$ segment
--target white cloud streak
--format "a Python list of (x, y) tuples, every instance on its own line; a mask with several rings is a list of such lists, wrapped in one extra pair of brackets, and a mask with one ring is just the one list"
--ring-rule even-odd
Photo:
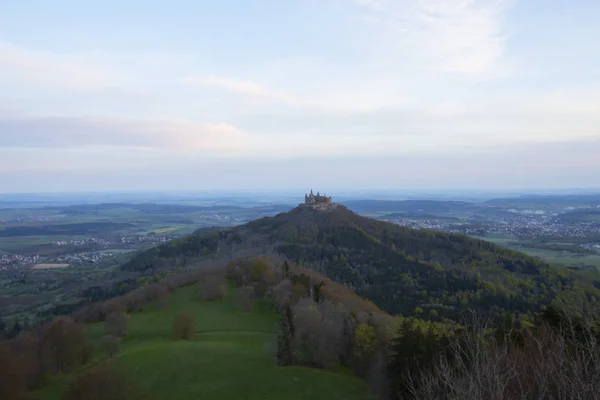
[(295, 105), (299, 105), (300, 101), (293, 96), (285, 93), (269, 90), (255, 82), (215, 76), (189, 76), (184, 78), (180, 79), (181, 83), (192, 85), (215, 87), (223, 89), (227, 91), (242, 95), (261, 99), (272, 100), (283, 103)]
[(49, 148), (75, 148), (96, 147), (151, 148), (169, 150), (227, 150), (243, 148), (250, 140), (250, 135), (231, 125), (222, 123), (198, 123), (175, 121), (140, 121), (110, 118), (76, 118), (54, 117), (14, 117), (12, 118), (0, 118), (0, 148), (38, 147)]
[(0, 84), (11, 84), (18, 83), (28, 86), (46, 87), (53, 89), (80, 91), (96, 91), (115, 86), (123, 82), (123, 77), (113, 69), (108, 66), (104, 65), (91, 54), (84, 55), (80, 54), (61, 54), (45, 51), (28, 49), (5, 41), (0, 41)]

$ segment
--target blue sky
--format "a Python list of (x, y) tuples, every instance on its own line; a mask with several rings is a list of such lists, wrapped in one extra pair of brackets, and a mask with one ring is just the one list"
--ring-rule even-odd
[(101, 2), (20, 0), (0, 2), (0, 192), (288, 188), (322, 187), (329, 192), (343, 188), (401, 189), (406, 188), (600, 188), (600, 48), (600, 2), (593, 0), (337, 0), (105, 1)]

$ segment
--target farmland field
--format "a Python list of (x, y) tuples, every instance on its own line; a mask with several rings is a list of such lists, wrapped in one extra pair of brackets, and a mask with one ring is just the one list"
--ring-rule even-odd
[(47, 263), (43, 263), (41, 264), (37, 264), (32, 267), (32, 269), (59, 269), (66, 268), (70, 266), (70, 264), (55, 264)]

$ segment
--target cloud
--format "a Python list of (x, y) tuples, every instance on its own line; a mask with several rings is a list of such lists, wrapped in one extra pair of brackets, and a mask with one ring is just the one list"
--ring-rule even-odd
[(111, 118), (41, 117), (1, 117), (0, 122), (0, 148), (36, 147), (73, 149), (100, 146), (135, 148), (151, 148), (171, 150), (189, 150), (212, 149), (224, 150), (241, 148), (249, 142), (251, 136), (231, 125), (223, 123), (198, 123), (174, 121), (141, 121)]
[(93, 54), (60, 54), (48, 51), (35, 50), (24, 48), (8, 42), (0, 40), (0, 84), (11, 84), (18, 83), (27, 85), (47, 87), (55, 89), (82, 91), (98, 90), (117, 85), (124, 79), (113, 69), (101, 63)]
[(433, 70), (474, 75), (483, 75), (497, 72), (499, 61), (503, 55), (507, 36), (507, 31), (503, 24), (504, 14), (514, 0), (399, 0), (395, 1), (377, 0), (351, 0), (359, 7), (362, 20), (370, 22), (377, 39), (386, 43), (385, 47), (397, 60), (408, 61), (413, 66), (415, 62)]
[[(285, 113), (269, 112), (237, 115), (231, 122), (272, 138), (263, 148), (268, 149), (278, 146), (278, 153), (283, 153), (287, 143), (287, 152), (309, 151), (334, 154), (346, 153), (356, 155), (365, 154), (447, 154), (452, 153), (461, 154), (474, 149), (493, 150), (502, 145), (535, 146), (547, 143), (594, 139), (600, 140), (600, 104), (592, 94), (576, 93), (563, 97), (557, 93), (525, 96), (517, 100), (512, 96), (466, 101), (443, 101), (426, 105), (362, 111), (319, 111), (303, 109)], [(575, 107), (576, 103), (584, 107)]]
[(255, 82), (215, 76), (189, 76), (179, 80), (182, 83), (193, 85), (208, 86), (220, 88), (234, 93), (261, 99), (273, 100), (283, 103), (297, 105), (300, 103), (298, 99), (291, 95), (284, 93), (269, 90)]

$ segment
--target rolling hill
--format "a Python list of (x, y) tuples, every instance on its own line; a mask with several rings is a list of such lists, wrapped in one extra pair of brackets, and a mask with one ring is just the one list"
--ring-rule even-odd
[(463, 317), (467, 311), (476, 310), (493, 315), (500, 315), (507, 311), (531, 316), (550, 304), (577, 304), (588, 311), (597, 312), (596, 299), (600, 298), (600, 281), (596, 273), (585, 277), (574, 272), (552, 266), (539, 259), (480, 240), (461, 235), (408, 228), (360, 216), (341, 205), (330, 211), (320, 211), (301, 206), (288, 212), (257, 220), (235, 228), (203, 232), (163, 245), (140, 254), (122, 267), (130, 271), (155, 270), (184, 263), (186, 259), (206, 258), (220, 260), (247, 255), (276, 254), (326, 275), (333, 280), (344, 284), (392, 314), (415, 315), (435, 320), (445, 318), (455, 319)]
[[(197, 296), (198, 286), (187, 286), (172, 293), (166, 305), (162, 307), (150, 304), (143, 312), (131, 313), (127, 337), (123, 341), (120, 352), (115, 358), (107, 359), (99, 351), (92, 363), (84, 368), (89, 370), (102, 363), (127, 373), (129, 379), (133, 381), (147, 400), (160, 399), (232, 399), (236, 398), (257, 399), (365, 399), (369, 398), (367, 386), (363, 380), (348, 373), (293, 366), (284, 368), (278, 367), (275, 360), (276, 341), (279, 330), (278, 317), (270, 306), (258, 304), (249, 312), (242, 311), (236, 304), (236, 288), (231, 287), (222, 301), (203, 301)], [(50, 384), (33, 393), (32, 398), (41, 400), (60, 399), (70, 382), (84, 371), (77, 370), (71, 374), (56, 377)], [(196, 324), (192, 340), (176, 340), (172, 335), (171, 324), (176, 315), (183, 310), (194, 315)], [(99, 349), (103, 334), (103, 323), (86, 324), (87, 335)]]

